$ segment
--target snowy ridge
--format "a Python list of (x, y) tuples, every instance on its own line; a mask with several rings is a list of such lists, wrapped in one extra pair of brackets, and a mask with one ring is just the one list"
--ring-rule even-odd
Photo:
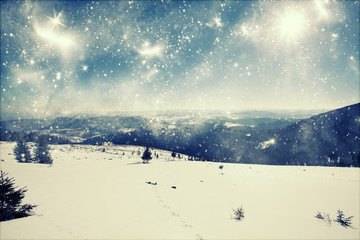
[(276, 143), (275, 139), (271, 138), (273, 139), (267, 140), (269, 141), (260, 142), (258, 146), (257, 147), (257, 148), (264, 149), (265, 149)]
[[(270, 118), (246, 118), (235, 120), (223, 115), (218, 116), (202, 114), (198, 120), (195, 115), (165, 113), (144, 117), (134, 116), (126, 116), (79, 118), (69, 118), (63, 117), (50, 120), (41, 120), (27, 119), (7, 121), (1, 121), (1, 140), (15, 141), (18, 133), (28, 131), (28, 141), (35, 141), (35, 135), (44, 134), (59, 137), (51, 143), (66, 143), (82, 141), (83, 144), (101, 145), (105, 142), (110, 142), (118, 144), (150, 146), (162, 149), (174, 150), (208, 160), (260, 164), (335, 166), (346, 166), (359, 167), (360, 163), (359, 142), (360, 138), (359, 133), (360, 103), (314, 116), (303, 120)], [(272, 138), (276, 142), (269, 142)]]
[[(125, 146), (51, 145), (51, 153), (54, 159), (54, 166), (18, 163), (12, 153), (15, 143), (1, 142), (1, 168), (15, 178), (16, 186), (27, 186), (28, 190), (24, 202), (40, 205), (35, 210), (34, 216), (1, 223), (0, 239), (200, 239), (334, 239), (356, 239), (359, 235), (359, 204), (360, 174), (358, 168), (279, 166), (269, 166), (187, 161), (187, 156), (183, 155), (179, 158), (171, 158), (171, 152), (152, 149), (160, 158), (153, 158), (150, 164), (142, 164), (138, 151), (142, 152), (145, 148), (137, 146)], [(329, 213), (335, 219), (337, 209), (343, 210), (346, 216), (353, 216), (353, 228), (345, 228), (334, 222), (330, 225), (314, 217), (318, 211)], [(241, 206), (245, 209), (245, 218), (241, 221), (232, 220), (232, 210)], [(223, 169), (218, 168), (223, 164)]]

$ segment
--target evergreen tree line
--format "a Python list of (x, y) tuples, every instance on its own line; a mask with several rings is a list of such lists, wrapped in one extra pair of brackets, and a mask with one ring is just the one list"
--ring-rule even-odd
[(36, 144), (34, 152), (34, 156), (31, 155), (30, 149), (27, 142), (23, 136), (19, 136), (17, 139), (15, 148), (14, 149), (15, 158), (20, 162), (30, 163), (31, 162), (47, 164), (52, 164), (53, 161), (50, 155), (49, 149), (48, 140), (47, 136), (43, 135), (41, 135), (37, 137), (37, 139)]
[(21, 138), (28, 142), (37, 142), (38, 137), (41, 136), (45, 136), (47, 139), (49, 144), (69, 144), (72, 142), (68, 139), (60, 136), (56, 136), (47, 134), (43, 134), (39, 135), (39, 133), (33, 132), (22, 132), (7, 130), (0, 129), (0, 140), (3, 141), (16, 141), (20, 138)]

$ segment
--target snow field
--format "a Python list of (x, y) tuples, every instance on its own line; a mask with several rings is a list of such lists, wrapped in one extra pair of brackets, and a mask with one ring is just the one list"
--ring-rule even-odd
[[(141, 164), (141, 157), (137, 153), (139, 146), (113, 146), (53, 145), (50, 150), (55, 163), (51, 167), (46, 165), (18, 163), (12, 154), (15, 143), (1, 142), (1, 169), (9, 173), (19, 187), (28, 186), (24, 203), (38, 204), (34, 216), (0, 223), (0, 239), (169, 239), (359, 239), (359, 192), (360, 174), (358, 168), (344, 168), (254, 165), (186, 161), (187, 156), (181, 159), (171, 157), (171, 151), (155, 150), (159, 155), (159, 159), (153, 158), (150, 164)], [(343, 210), (346, 217), (353, 216), (353, 229), (347, 229), (334, 222), (330, 225), (314, 217), (318, 211), (329, 214), (333, 220), (338, 209)], [(232, 220), (232, 210), (242, 206), (245, 211), (245, 218), (241, 221)], [(146, 184), (157, 181), (157, 185)], [(140, 147), (141, 154), (145, 148)], [(224, 169), (218, 168), (222, 164)]]

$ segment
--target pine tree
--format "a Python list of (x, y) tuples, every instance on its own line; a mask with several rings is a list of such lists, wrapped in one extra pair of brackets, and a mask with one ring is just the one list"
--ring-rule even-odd
[(148, 161), (152, 159), (152, 155), (151, 157), (152, 154), (149, 148), (150, 147), (146, 147), (145, 151), (144, 152), (142, 157), (143, 161), (143, 163), (147, 163), (150, 162)]
[(338, 213), (338, 215), (336, 219), (334, 221), (339, 223), (346, 228), (351, 226), (352, 223), (351, 223), (353, 216), (349, 217), (345, 217), (344, 213), (339, 208)]
[(27, 145), (26, 141), (24, 139), (23, 135), (20, 135), (17, 140), (16, 143), (16, 145), (14, 149), (15, 158), (20, 162), (31, 162), (31, 156), (29, 148)]
[(21, 205), (21, 202), (24, 197), (24, 195), (27, 190), (25, 187), (20, 189), (16, 190), (17, 186), (14, 186), (14, 178), (9, 178), (5, 172), (1, 171), (0, 180), (0, 221), (4, 221), (13, 219), (18, 218), (29, 216), (32, 214), (32, 209), (36, 207), (36, 205), (27, 204)]
[(40, 163), (48, 164), (52, 164), (53, 160), (52, 159), (49, 152), (48, 140), (45, 135), (40, 135), (38, 138), (35, 151), (35, 160), (39, 162)]

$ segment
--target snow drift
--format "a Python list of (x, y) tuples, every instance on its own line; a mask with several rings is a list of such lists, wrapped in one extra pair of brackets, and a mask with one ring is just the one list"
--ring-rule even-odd
[[(212, 239), (359, 239), (359, 168), (279, 166), (250, 165), (222, 163), (223, 169), (219, 169), (220, 163), (187, 161), (187, 156), (172, 158), (170, 152), (152, 149), (159, 157), (154, 157), (149, 164), (143, 164), (138, 151), (143, 152), (144, 148), (135, 146), (113, 146), (51, 145), (51, 152), (54, 162), (52, 166), (48, 165), (18, 163), (12, 153), (15, 143), (1, 142), (1, 168), (14, 178), (17, 186), (28, 186), (28, 191), (23, 202), (38, 204), (34, 216), (0, 223), (1, 230), (0, 239)], [(328, 224), (324, 221), (314, 218), (318, 211), (328, 213), (334, 220), (338, 209), (342, 210), (346, 216), (353, 216), (352, 228), (346, 228), (335, 222)], [(243, 221), (235, 221), (232, 210), (242, 206), (245, 212)]]

